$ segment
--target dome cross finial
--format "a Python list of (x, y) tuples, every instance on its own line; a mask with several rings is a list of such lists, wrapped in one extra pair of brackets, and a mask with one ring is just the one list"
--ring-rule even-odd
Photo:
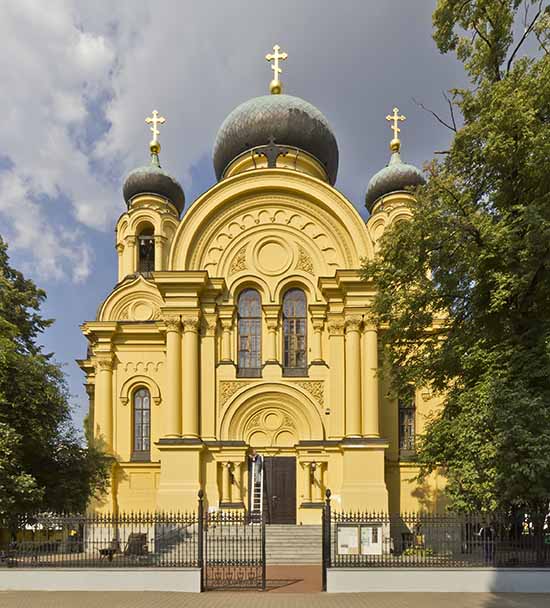
[(390, 149), (394, 152), (399, 152), (400, 148), (400, 141), (398, 135), (401, 131), (398, 125), (400, 120), (401, 121), (407, 120), (404, 115), (399, 115), (399, 109), (394, 106), (392, 115), (387, 115), (386, 120), (394, 124), (390, 124), (390, 127), (393, 131), (394, 137), (390, 143)]
[(288, 54), (285, 52), (280, 53), (280, 46), (277, 44), (273, 46), (273, 53), (268, 53), (265, 57), (268, 62), (273, 62), (271, 68), (274, 73), (274, 77), (270, 84), (270, 92), (273, 94), (280, 94), (282, 91), (282, 84), (279, 78), (279, 74), (281, 74), (282, 70), (279, 65), (279, 61), (283, 61), (288, 58)]
[(163, 116), (159, 116), (159, 112), (157, 110), (153, 110), (152, 117), (148, 117), (145, 119), (145, 123), (153, 125), (149, 128), (153, 134), (153, 138), (150, 143), (150, 150), (152, 155), (158, 157), (159, 152), (161, 147), (158, 138), (160, 131), (158, 130), (158, 126), (163, 124), (167, 121)]

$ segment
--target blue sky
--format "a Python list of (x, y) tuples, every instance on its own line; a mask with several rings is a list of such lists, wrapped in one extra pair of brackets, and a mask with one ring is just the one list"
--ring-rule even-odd
[(271, 4), (254, 1), (172, 0), (143, 1), (5, 0), (1, 27), (6, 45), (0, 59), (4, 83), (0, 95), (3, 112), (0, 158), (0, 233), (7, 240), (12, 263), (48, 292), (44, 314), (57, 320), (43, 337), (44, 346), (65, 366), (75, 409), (75, 419), (80, 426), (87, 407), (82, 374), (73, 360), (83, 357), (87, 347), (78, 325), (95, 317), (96, 309), (116, 283), (115, 222), (124, 209), (121, 188), (125, 173), (147, 161), (149, 133), (143, 119), (156, 108), (168, 119), (161, 132), (161, 164), (182, 182), (188, 205), (215, 182), (210, 155), (216, 133), (225, 116), (242, 101), (266, 93), (272, 75), (264, 56), (276, 42), (290, 54), (282, 69), (285, 92), (305, 98), (323, 111), (334, 129), (340, 148), (340, 169), (336, 186), (365, 214), (363, 197), (369, 178), (388, 161), (391, 132), (384, 118), (396, 104), (408, 119), (402, 127), (403, 159), (421, 166), (449, 144), (450, 133), (414, 103), (413, 98), (441, 113), (447, 109), (441, 92), (465, 83), (462, 67), (453, 56), (440, 56), (431, 37), (433, 0), (300, 0), (281, 0)]

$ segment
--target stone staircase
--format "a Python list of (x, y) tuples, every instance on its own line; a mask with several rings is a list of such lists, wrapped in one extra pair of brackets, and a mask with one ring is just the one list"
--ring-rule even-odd
[(322, 555), (322, 530), (320, 525), (281, 525), (271, 524), (266, 526), (266, 561), (268, 565), (281, 565), (304, 564), (321, 565)]

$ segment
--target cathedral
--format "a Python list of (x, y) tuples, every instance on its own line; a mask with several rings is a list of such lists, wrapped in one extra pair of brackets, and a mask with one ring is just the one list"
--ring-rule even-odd
[(117, 222), (118, 284), (100, 305), (95, 319), (81, 325), (89, 344), (87, 358), (78, 362), (85, 373), (90, 405), (89, 423), (98, 442), (114, 456), (110, 491), (96, 507), (104, 511), (195, 510), (198, 490), (203, 489), (207, 508), (264, 513), (268, 523), (318, 524), (326, 488), (330, 488), (335, 509), (389, 512), (438, 508), (437, 498), (445, 481), (437, 476), (421, 487), (415, 480), (414, 436), (421, 432), (427, 413), (438, 404), (428, 391), (415, 390), (408, 395), (392, 395), (386, 375), (379, 371), (381, 327), (375, 326), (369, 313), (376, 287), (362, 276), (362, 261), (373, 258), (381, 235), (390, 224), (408, 218), (413, 186), (424, 183), (420, 170), (400, 160), (399, 122), (405, 119), (396, 108), (387, 118), (393, 130), (390, 162), (371, 178), (365, 195), (370, 217), (365, 223), (353, 204), (334, 187), (338, 169), (338, 145), (328, 120), (313, 104), (282, 92), (281, 63), (288, 56), (277, 45), (266, 58), (274, 71), (269, 94), (250, 99), (233, 110), (221, 125), (212, 150), (217, 183), (186, 208), (183, 187), (160, 166), (159, 126), (166, 120), (155, 111), (147, 121), (153, 134), (150, 164), (131, 171), (122, 187), (126, 209)]

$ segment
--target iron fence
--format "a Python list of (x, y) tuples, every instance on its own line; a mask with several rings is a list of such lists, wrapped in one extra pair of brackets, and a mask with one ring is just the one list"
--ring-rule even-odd
[(450, 567), (457, 568), (480, 567), (550, 567), (550, 521), (547, 516), (514, 515), (498, 513), (441, 514), (409, 513), (404, 514), (335, 512), (331, 510), (329, 493), (323, 513), (323, 553), (324, 577), (328, 567)]
[(204, 505), (204, 495), (201, 489), (198, 496), (197, 512), (188, 513), (162, 513), (92, 514), (80, 515), (45, 513), (20, 515), (0, 523), (0, 567), (49, 568), (164, 568), (198, 567), (202, 571), (202, 589), (265, 589), (265, 522), (263, 518), (249, 519), (243, 510), (207, 512)]
[(199, 523), (196, 513), (162, 513), (98, 514), (76, 515), (47, 513), (20, 516), (3, 525), (4, 538), (0, 543), (0, 567), (27, 567), (31, 568), (58, 567), (77, 568), (96, 567), (198, 567)]

